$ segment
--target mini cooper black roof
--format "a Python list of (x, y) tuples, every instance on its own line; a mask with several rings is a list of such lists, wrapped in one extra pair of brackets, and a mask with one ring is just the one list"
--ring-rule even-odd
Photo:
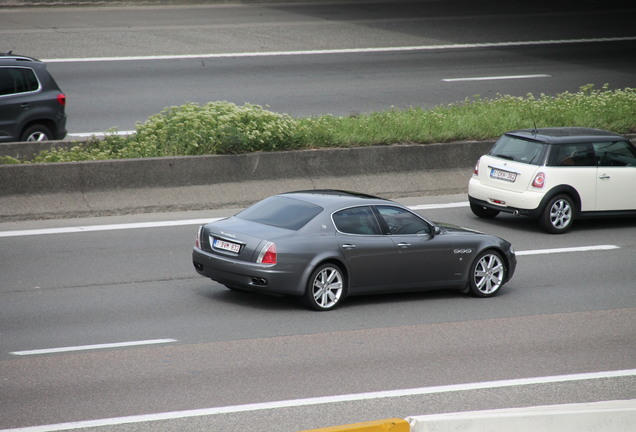
[(627, 138), (609, 131), (591, 128), (575, 127), (556, 127), (554, 128), (545, 128), (516, 130), (508, 132), (505, 135), (527, 140), (542, 142), (549, 144), (564, 144), (609, 141), (627, 141)]

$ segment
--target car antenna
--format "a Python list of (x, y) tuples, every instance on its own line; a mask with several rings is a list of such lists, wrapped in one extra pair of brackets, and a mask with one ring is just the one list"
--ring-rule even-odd
[(528, 106), (528, 110), (533, 123), (533, 126), (532, 133), (535, 137), (538, 133), (538, 131), (535, 118), (531, 106)]

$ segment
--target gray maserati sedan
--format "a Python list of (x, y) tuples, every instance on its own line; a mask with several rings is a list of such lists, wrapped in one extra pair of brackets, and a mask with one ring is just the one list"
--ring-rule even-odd
[(332, 310), (347, 296), (380, 293), (448, 289), (458, 290), (479, 297), (492, 297), (513, 275), (517, 264), (512, 244), (500, 238), (457, 226), (431, 222), (396, 202), (368, 195), (338, 190), (309, 190), (279, 194), (265, 199), (231, 217), (204, 225), (199, 228), (193, 250), (193, 264), (198, 273), (224, 285), (229, 289), (298, 296), (309, 308), (319, 311)]

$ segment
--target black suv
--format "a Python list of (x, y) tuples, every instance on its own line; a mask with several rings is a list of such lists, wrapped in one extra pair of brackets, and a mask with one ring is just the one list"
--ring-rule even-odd
[(66, 98), (47, 70), (44, 63), (36, 59), (24, 56), (15, 55), (10, 53), (0, 53), (0, 142), (34, 141), (57, 140), (64, 138), (67, 132), (65, 108)]

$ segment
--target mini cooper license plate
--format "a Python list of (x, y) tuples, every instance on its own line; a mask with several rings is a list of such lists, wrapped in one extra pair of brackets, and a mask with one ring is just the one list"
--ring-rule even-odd
[(240, 245), (235, 243), (227, 242), (219, 239), (215, 239), (213, 243), (213, 245), (215, 248), (233, 252), (237, 254), (240, 250)]
[(516, 173), (509, 172), (496, 169), (492, 168), (490, 173), (490, 177), (493, 178), (510, 182), (515, 182), (517, 175)]

